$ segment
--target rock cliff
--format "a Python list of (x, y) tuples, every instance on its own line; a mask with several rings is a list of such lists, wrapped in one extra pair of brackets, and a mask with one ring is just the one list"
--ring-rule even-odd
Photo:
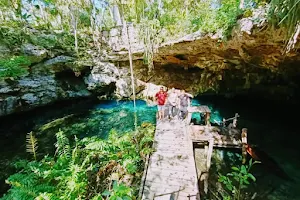
[[(124, 26), (114, 28), (109, 31), (103, 31), (100, 37), (101, 42), (97, 45), (93, 44), (82, 50), (87, 57), (83, 62), (81, 57), (65, 49), (54, 49), (52, 43), (56, 40), (53, 34), (40, 33), (36, 40), (44, 40), (49, 48), (42, 47), (34, 44), (34, 40), (30, 43), (25, 43), (15, 51), (0, 43), (0, 50), (1, 56), (7, 56), (17, 51), (29, 57), (32, 63), (28, 68), (29, 73), (17, 79), (2, 79), (0, 83), (0, 116), (31, 109), (35, 107), (48, 104), (52, 102), (66, 99), (96, 95), (103, 99), (112, 98), (130, 98), (132, 94), (129, 64), (128, 59), (128, 43), (132, 50), (135, 81), (139, 98), (147, 98), (155, 93), (159, 85), (184, 89), (195, 95), (208, 94), (223, 94), (228, 96), (237, 94), (246, 93), (284, 100), (291, 99), (299, 95), (300, 57), (299, 50), (300, 46), (298, 41), (292, 51), (285, 53), (285, 31), (268, 26), (264, 10), (258, 10), (251, 17), (240, 19), (232, 31), (231, 38), (225, 41), (222, 35), (217, 33), (211, 34), (205, 34), (200, 31), (185, 36), (177, 40), (171, 41), (155, 46), (153, 58), (154, 68), (149, 70), (148, 65), (144, 64), (143, 59), (144, 44), (140, 41), (137, 30), (132, 24), (128, 24), (128, 32)], [(83, 37), (92, 38), (91, 34)], [(76, 61), (78, 66), (74, 67)]]

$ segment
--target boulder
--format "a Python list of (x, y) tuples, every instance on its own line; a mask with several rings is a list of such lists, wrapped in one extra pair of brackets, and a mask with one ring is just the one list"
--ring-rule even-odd
[(104, 90), (106, 90), (105, 93), (115, 94), (117, 98), (127, 98), (131, 95), (130, 79), (127, 68), (118, 68), (113, 64), (115, 63), (105, 62), (94, 62), (98, 64), (97, 65), (93, 67), (93, 68), (89, 75), (87, 75), (84, 79), (88, 89), (89, 90), (100, 93)]
[(54, 75), (42, 75), (28, 76), (9, 84), (4, 81), (0, 83), (3, 86), (0, 90), (0, 116), (11, 114), (17, 112), (29, 110), (34, 108), (40, 106), (46, 105), (55, 101), (66, 100), (66, 99), (91, 96), (91, 94), (86, 88), (85, 84), (81, 78), (73, 77), (66, 77), (63, 79), (59, 79)]
[(72, 67), (72, 61), (76, 60), (72, 57), (68, 56), (65, 56), (61, 55), (63, 56), (58, 56), (47, 60), (41, 63), (39, 63), (36, 65), (32, 66), (32, 71), (30, 72), (37, 74), (46, 74), (60, 72), (71, 69)]
[(47, 57), (47, 50), (42, 47), (33, 45), (33, 44), (28, 43), (23, 45), (22, 44), (21, 50), (25, 55), (29, 56), (30, 59), (32, 63), (36, 63), (40, 62)]

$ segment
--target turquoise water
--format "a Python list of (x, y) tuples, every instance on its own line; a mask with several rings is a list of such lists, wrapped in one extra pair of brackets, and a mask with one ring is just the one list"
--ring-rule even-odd
[[(257, 192), (255, 199), (266, 200), (300, 200), (300, 150), (299, 146), (300, 134), (297, 126), (298, 122), (298, 118), (293, 116), (300, 112), (300, 106), (297, 104), (291, 104), (283, 103), (281, 104), (268, 100), (259, 99), (256, 97), (243, 96), (230, 99), (210, 97), (201, 97), (200, 101), (204, 104), (210, 104), (215, 110), (219, 110), (220, 116), (227, 118), (232, 117), (233, 113), (238, 112), (240, 116), (238, 120), (238, 127), (248, 129), (248, 143), (257, 145), (260, 150), (264, 152), (273, 159), (277, 163), (277, 167), (268, 167), (263, 163), (254, 166), (252, 171), (257, 179), (256, 183), (251, 185), (252, 194)], [(240, 164), (238, 159), (239, 151), (232, 151), (216, 150), (212, 168), (219, 169), (225, 173), (229, 171), (231, 166)], [(278, 172), (279, 169), (286, 173), (289, 178), (282, 178)], [(221, 162), (218, 158), (222, 158)]]
[[(60, 130), (64, 131), (70, 138), (92, 136), (96, 135), (105, 139), (109, 133), (111, 129), (117, 130), (120, 134), (134, 129), (135, 116), (132, 101), (89, 101), (85, 100), (81, 102), (69, 102), (61, 103), (26, 113), (3, 118), (0, 127), (0, 131), (2, 138), (0, 141), (0, 177), (1, 181), (0, 186), (0, 194), (9, 188), (5, 187), (4, 180), (14, 171), (10, 164), (14, 159), (32, 157), (25, 152), (25, 134), (33, 130), (37, 137), (39, 142), (39, 157), (46, 153), (53, 154), (55, 138), (55, 133)], [(237, 123), (240, 128), (247, 127), (249, 134), (249, 139), (250, 143), (258, 145), (277, 161), (280, 165), (288, 174), (294, 178), (294, 182), (290, 182), (279, 178), (269, 170), (259, 167), (254, 172), (258, 179), (254, 187), (255, 191), (262, 192), (271, 189), (275, 189), (262, 199), (287, 199), (295, 200), (300, 199), (300, 192), (298, 189), (300, 185), (300, 175), (298, 171), (300, 167), (300, 151), (296, 148), (292, 148), (297, 144), (297, 140), (288, 140), (288, 137), (283, 137), (283, 134), (299, 138), (294, 131), (290, 129), (289, 121), (283, 121), (278, 116), (284, 116), (277, 111), (277, 115), (271, 114), (275, 107), (269, 105), (270, 109), (267, 109), (269, 102), (265, 103), (258, 107), (252, 102), (245, 102), (238, 100), (231, 101), (229, 100), (225, 101), (217, 97), (203, 98), (193, 100), (191, 105), (208, 105), (212, 112), (211, 117), (211, 122), (219, 122), (224, 118), (233, 117), (237, 111), (241, 116)], [(241, 153), (232, 151), (217, 150), (215, 153), (215, 158), (223, 158), (223, 160), (214, 159), (213, 167), (215, 167), (215, 173), (219, 172), (226, 173), (231, 166), (239, 164), (238, 155)], [(137, 109), (136, 107), (137, 124), (139, 125), (143, 122), (156, 123), (156, 106), (148, 107), (145, 101), (136, 101)], [(192, 117), (198, 118), (199, 114)], [(257, 115), (257, 110), (261, 111)]]
[[(194, 106), (207, 105), (211, 111), (210, 121), (213, 123), (218, 124), (220, 124), (221, 123), (223, 118), (218, 110), (214, 109), (214, 107), (210, 104), (201, 104), (200, 100), (196, 99), (193, 99), (191, 105)], [(203, 122), (203, 119), (201, 119), (200, 115), (196, 113), (193, 113), (192, 116), (192, 118), (196, 119), (197, 123), (198, 122), (202, 120)], [(234, 116), (234, 112), (233, 115), (231, 116)]]
[(97, 136), (104, 139), (108, 136), (109, 132), (113, 129), (121, 134), (134, 129), (135, 115), (137, 119), (137, 126), (143, 122), (156, 123), (155, 119), (156, 107), (148, 107), (144, 101), (136, 101), (136, 112), (134, 112), (132, 101), (97, 101), (92, 101), (72, 102), (72, 104), (67, 102), (37, 109), (33, 111), (17, 115), (2, 118), (0, 126), (0, 131), (2, 138), (0, 141), (0, 195), (8, 189), (4, 182), (7, 177), (15, 171), (11, 164), (14, 159), (25, 158), (31, 159), (32, 156), (26, 153), (26, 133), (32, 131), (38, 140), (38, 157), (48, 154), (53, 155), (54, 151), (54, 144), (56, 141), (55, 134), (60, 130), (64, 132), (72, 141), (75, 135), (79, 138), (91, 136)]
[[(5, 179), (14, 171), (10, 163), (19, 158), (26, 158), (31, 159), (31, 155), (28, 155), (25, 150), (26, 133), (33, 131), (38, 140), (38, 157), (48, 154), (52, 155), (55, 149), (53, 144), (56, 142), (55, 134), (60, 130), (64, 132), (71, 140), (75, 135), (80, 138), (91, 136), (97, 136), (104, 139), (108, 136), (109, 132), (114, 129), (121, 134), (134, 129), (135, 115), (137, 120), (137, 126), (143, 122), (156, 123), (156, 106), (147, 106), (146, 102), (140, 100), (136, 101), (136, 112), (134, 110), (132, 101), (98, 101), (100, 100), (90, 101), (84, 100), (81, 102), (63, 102), (50, 106), (41, 108), (19, 115), (15, 115), (3, 118), (0, 127), (0, 133), (4, 136), (0, 142), (0, 177), (1, 181), (0, 188), (0, 194), (8, 188), (4, 183)], [(213, 111), (212, 118), (220, 119), (219, 112)], [(192, 105), (200, 105), (200, 101), (194, 100)]]

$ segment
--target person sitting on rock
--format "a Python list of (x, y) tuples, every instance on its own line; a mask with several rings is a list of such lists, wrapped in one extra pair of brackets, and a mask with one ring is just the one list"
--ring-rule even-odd
[(165, 92), (163, 87), (161, 87), (159, 92), (156, 93), (155, 98), (157, 102), (158, 112), (158, 119), (160, 120), (164, 118), (164, 112), (165, 108), (164, 107), (167, 97), (167, 93)]

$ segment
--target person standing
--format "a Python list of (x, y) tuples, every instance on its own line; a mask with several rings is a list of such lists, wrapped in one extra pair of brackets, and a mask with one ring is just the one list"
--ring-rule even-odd
[(158, 112), (158, 119), (160, 120), (164, 118), (164, 107), (167, 97), (167, 93), (165, 92), (163, 87), (161, 87), (159, 92), (156, 93), (155, 98), (157, 102)]
[(188, 113), (187, 108), (190, 107), (190, 98), (193, 98), (193, 95), (190, 94), (185, 92), (185, 90), (181, 90), (181, 93), (178, 98), (179, 98), (179, 119), (184, 120), (186, 118), (187, 114)]
[(169, 93), (168, 95), (167, 104), (169, 116), (169, 120), (170, 119), (174, 117), (174, 114), (178, 106), (178, 95), (175, 89), (176, 88), (172, 88)]

